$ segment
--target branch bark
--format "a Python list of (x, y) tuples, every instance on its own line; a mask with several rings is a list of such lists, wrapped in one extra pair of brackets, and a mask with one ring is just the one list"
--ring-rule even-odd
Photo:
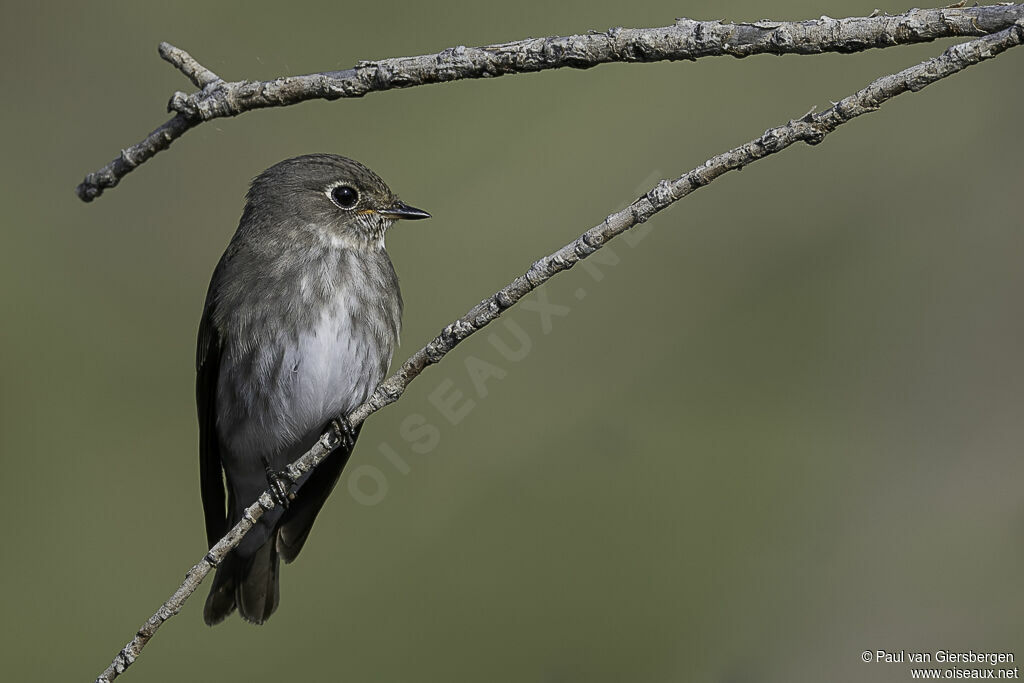
[(756, 54), (817, 54), (827, 52), (847, 53), (958, 36), (981, 36), (1004, 30), (1024, 17), (1024, 3), (965, 8), (917, 9), (893, 16), (878, 14), (866, 17), (789, 22), (760, 21), (753, 23), (703, 22), (680, 18), (671, 26), (633, 29), (613, 28), (603, 32), (522, 40), (479, 47), (454, 46), (435, 54), (361, 62), (351, 69), (259, 81), (226, 82), (182, 50), (164, 42), (159, 47), (160, 55), (184, 73), (200, 90), (191, 94), (175, 92), (167, 107), (176, 115), (102, 168), (87, 175), (75, 190), (80, 199), (88, 203), (195, 126), (212, 119), (235, 116), (256, 109), (291, 105), (313, 99), (360, 98), (368, 93), (464, 79), (486, 78), (568, 67), (583, 69), (606, 63), (693, 60), (703, 57), (728, 55), (740, 58)]
[[(437, 337), (410, 357), (396, 373), (380, 384), (372, 396), (347, 417), (353, 426), (361, 425), (371, 414), (398, 400), (409, 384), (429, 366), (438, 362), (460, 342), (492, 322), (506, 310), (556, 274), (566, 270), (607, 244), (612, 238), (644, 222), (677, 201), (727, 173), (781, 151), (800, 141), (815, 145), (841, 125), (857, 117), (877, 110), (883, 103), (902, 93), (918, 90), (1024, 42), (1024, 19), (995, 34), (950, 47), (941, 55), (900, 72), (880, 78), (821, 113), (810, 112), (725, 153), (716, 156), (674, 180), (662, 180), (647, 193), (553, 253), (535, 262), (525, 273), (469, 310), (464, 316), (445, 327)], [(163, 622), (177, 614), (208, 573), (218, 565), (266, 511), (276, 506), (269, 490), (245, 510), (243, 519), (190, 570), (181, 586), (138, 631), (135, 637), (124, 647), (95, 682), (109, 683), (132, 664)], [(288, 466), (286, 473), (294, 481), (323, 461), (338, 444), (341, 435), (332, 429), (325, 433), (314, 447)]]

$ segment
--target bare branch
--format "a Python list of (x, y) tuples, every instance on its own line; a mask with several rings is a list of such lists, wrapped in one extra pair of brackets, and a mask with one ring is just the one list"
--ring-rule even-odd
[[(754, 140), (717, 156), (674, 180), (662, 180), (650, 191), (560, 249), (539, 260), (523, 274), (446, 327), (433, 340), (404, 362), (397, 372), (379, 385), (371, 397), (348, 416), (351, 426), (358, 426), (375, 412), (399, 399), (408, 385), (430, 365), (435, 364), (463, 340), (498, 318), (503, 312), (559, 272), (567, 270), (620, 234), (642, 223), (680, 199), (732, 170), (737, 170), (801, 141), (815, 146), (835, 129), (854, 118), (876, 110), (886, 101), (907, 91), (916, 91), (1024, 42), (1024, 19), (997, 34), (953, 46), (941, 55), (895, 74), (882, 77), (823, 112), (807, 114), (784, 125), (770, 129)], [(264, 512), (276, 506), (268, 490), (245, 510), (244, 517), (187, 574), (184, 582), (142, 627), (98, 679), (96, 683), (109, 683), (131, 665), (162, 623), (177, 613), (205, 577), (235, 547)], [(313, 447), (285, 470), (293, 482), (323, 461), (340, 442), (340, 434), (334, 429), (327, 431)]]
[(207, 86), (222, 80), (215, 73), (199, 64), (189, 53), (166, 42), (161, 42), (158, 47), (159, 55), (177, 68), (191, 80), (195, 86), (201, 89)]
[(680, 18), (672, 26), (634, 29), (614, 28), (606, 31), (561, 37), (556, 36), (477, 47), (457, 46), (435, 54), (361, 62), (352, 69), (259, 81), (224, 82), (183, 50), (161, 42), (160, 55), (180, 69), (201, 90), (191, 94), (176, 91), (168, 105), (176, 116), (100, 170), (87, 175), (75, 191), (83, 201), (90, 201), (193, 127), (211, 119), (234, 116), (255, 109), (290, 105), (313, 99), (360, 98), (368, 93), (464, 79), (485, 78), (568, 67), (583, 69), (610, 62), (640, 62), (692, 60), (703, 57), (729, 55), (740, 58), (756, 54), (815, 54), (827, 52), (847, 53), (958, 36), (981, 36), (1005, 29), (1024, 17), (1024, 3), (981, 7), (912, 10), (903, 14), (833, 19), (825, 16), (813, 21), (736, 23), (704, 22)]

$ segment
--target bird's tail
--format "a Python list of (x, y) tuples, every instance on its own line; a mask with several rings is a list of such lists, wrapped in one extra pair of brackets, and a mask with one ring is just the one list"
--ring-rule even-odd
[(263, 624), (273, 613), (279, 604), (279, 557), (276, 547), (278, 534), (274, 533), (250, 558), (240, 558), (230, 552), (218, 568), (204, 608), (204, 621), (211, 626), (221, 622), (237, 608), (244, 619), (255, 624)]

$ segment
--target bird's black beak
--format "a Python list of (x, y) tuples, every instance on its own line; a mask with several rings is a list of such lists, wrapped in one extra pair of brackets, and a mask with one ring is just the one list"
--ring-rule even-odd
[(385, 209), (379, 211), (380, 214), (397, 219), (413, 220), (430, 218), (431, 214), (422, 210), (408, 205), (400, 201), (396, 201), (393, 205)]

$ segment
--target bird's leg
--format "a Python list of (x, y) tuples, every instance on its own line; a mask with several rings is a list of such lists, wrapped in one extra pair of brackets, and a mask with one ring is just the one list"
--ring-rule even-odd
[(337, 448), (343, 448), (350, 451), (354, 447), (356, 436), (355, 430), (346, 416), (331, 420), (331, 426), (339, 436), (339, 443)]
[(288, 508), (290, 502), (294, 496), (290, 489), (294, 484), (284, 471), (273, 468), (268, 458), (264, 455), (262, 459), (265, 468), (269, 490), (275, 502), (283, 508)]

